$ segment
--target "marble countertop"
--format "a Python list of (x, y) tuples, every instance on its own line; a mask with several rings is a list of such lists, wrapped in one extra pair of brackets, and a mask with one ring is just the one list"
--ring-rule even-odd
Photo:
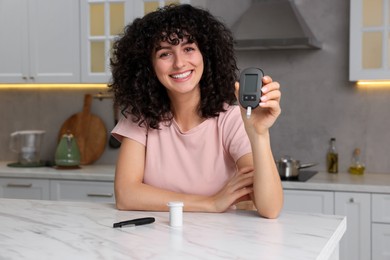
[(390, 193), (390, 174), (380, 173), (366, 173), (360, 176), (358, 175), (354, 175), (344, 172), (339, 173), (335, 174), (330, 174), (326, 172), (319, 172), (311, 178), (305, 182), (283, 181), (283, 187), (286, 189), (319, 190), (330, 191), (339, 191), (360, 192), (383, 193)]
[[(282, 213), (278, 219), (266, 219), (258, 217), (255, 211), (231, 211), (224, 213), (183, 213), (183, 227), (173, 228), (169, 226), (169, 212), (117, 211), (113, 204), (28, 200), (0, 199), (0, 256), (7, 259), (204, 259), (327, 259), (338, 252), (338, 244), (346, 229), (346, 217), (316, 214)], [(155, 217), (156, 223), (134, 227), (112, 228), (112, 223), (141, 217)]]
[(53, 167), (33, 167), (29, 168), (15, 167), (11, 167), (7, 166), (8, 162), (0, 162), (0, 177), (23, 178), (50, 179), (73, 180), (81, 180), (104, 181), (114, 181), (115, 169), (115, 165), (95, 165), (97, 164), (89, 165), (84, 165), (79, 168), (81, 169), (57, 169)]
[[(307, 181), (305, 182), (283, 181), (282, 184), (285, 189), (296, 189), (313, 190), (336, 191), (364, 192), (383, 193), (390, 193), (390, 173), (370, 173), (368, 172), (361, 176), (353, 175), (345, 172), (341, 172), (337, 174), (331, 174), (324, 172), (319, 172)], [(0, 162), (0, 177), (27, 178), (56, 179), (69, 180), (80, 180), (103, 181), (114, 181), (115, 169), (115, 165), (95, 165), (97, 164), (83, 166), (79, 169), (71, 170), (61, 170), (51, 167), (19, 168), (21, 167), (8, 167), (6, 162)]]

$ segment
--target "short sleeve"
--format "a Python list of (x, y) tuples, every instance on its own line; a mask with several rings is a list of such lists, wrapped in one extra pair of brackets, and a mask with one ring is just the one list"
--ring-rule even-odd
[(223, 139), (223, 143), (225, 151), (233, 158), (235, 162), (241, 157), (246, 154), (251, 153), (251, 147), (249, 139), (245, 130), (244, 124), (242, 120), (241, 113), (239, 106), (230, 106), (221, 119), (220, 123), (222, 128)]
[(146, 146), (147, 132), (146, 128), (138, 125), (138, 123), (133, 122), (130, 117), (121, 117), (117, 124), (111, 132), (111, 133), (117, 140), (121, 142), (122, 141), (124, 137), (132, 139)]

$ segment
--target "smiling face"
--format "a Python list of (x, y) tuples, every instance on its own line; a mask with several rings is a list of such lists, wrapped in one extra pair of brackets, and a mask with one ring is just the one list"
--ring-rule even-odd
[(196, 43), (192, 42), (189, 42), (187, 38), (182, 39), (177, 45), (173, 45), (165, 41), (160, 42), (160, 43), (153, 54), (152, 59), (153, 66), (158, 79), (166, 88), (169, 94), (187, 94), (199, 88), (199, 83), (203, 73), (204, 67), (202, 54), (199, 49)]

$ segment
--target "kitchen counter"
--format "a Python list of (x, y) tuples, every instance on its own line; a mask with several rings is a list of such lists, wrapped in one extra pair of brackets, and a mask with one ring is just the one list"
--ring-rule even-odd
[(9, 167), (6, 165), (10, 162), (0, 162), (0, 177), (23, 178), (49, 179), (72, 180), (82, 180), (105, 181), (114, 181), (115, 165), (84, 165), (77, 169), (57, 169), (53, 167)]
[[(319, 172), (307, 181), (306, 182), (284, 181), (282, 183), (285, 189), (321, 190), (338, 191), (362, 192), (383, 193), (390, 193), (390, 174), (378, 173), (366, 173), (361, 176), (353, 175), (343, 172), (336, 174), (331, 174), (324, 172)], [(31, 168), (9, 167), (7, 166), (7, 162), (0, 162), (0, 177), (11, 178), (25, 178), (48, 179), (73, 180), (111, 181), (114, 181), (115, 169), (115, 165), (87, 165), (83, 166), (79, 169), (69, 170), (58, 169), (51, 167), (35, 167)]]
[(354, 175), (344, 172), (336, 174), (330, 174), (326, 172), (319, 172), (307, 181), (305, 182), (283, 181), (283, 187), (286, 189), (318, 190), (331, 191), (363, 192), (380, 193), (390, 193), (390, 174), (378, 173), (366, 173), (360, 176), (358, 175)]
[[(338, 244), (346, 229), (346, 217), (315, 214), (282, 213), (278, 219), (266, 219), (258, 217), (255, 211), (231, 211), (224, 213), (183, 213), (183, 227), (173, 229), (168, 225), (169, 219), (168, 212), (120, 211), (116, 210), (113, 204), (28, 200), (0, 199), (0, 254), (2, 258), (9, 259), (146, 259), (297, 259), (338, 259)], [(112, 228), (112, 223), (140, 217), (155, 217), (156, 223), (134, 227)]]

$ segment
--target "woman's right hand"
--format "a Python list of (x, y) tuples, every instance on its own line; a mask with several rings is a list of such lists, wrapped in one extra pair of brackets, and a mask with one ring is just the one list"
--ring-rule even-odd
[(229, 180), (227, 182), (223, 188), (217, 193), (212, 197), (212, 201), (215, 212), (223, 212), (229, 209), (233, 205), (241, 201), (245, 201), (250, 200), (250, 194), (253, 190), (252, 186), (253, 184), (253, 168), (248, 167), (240, 170)]

